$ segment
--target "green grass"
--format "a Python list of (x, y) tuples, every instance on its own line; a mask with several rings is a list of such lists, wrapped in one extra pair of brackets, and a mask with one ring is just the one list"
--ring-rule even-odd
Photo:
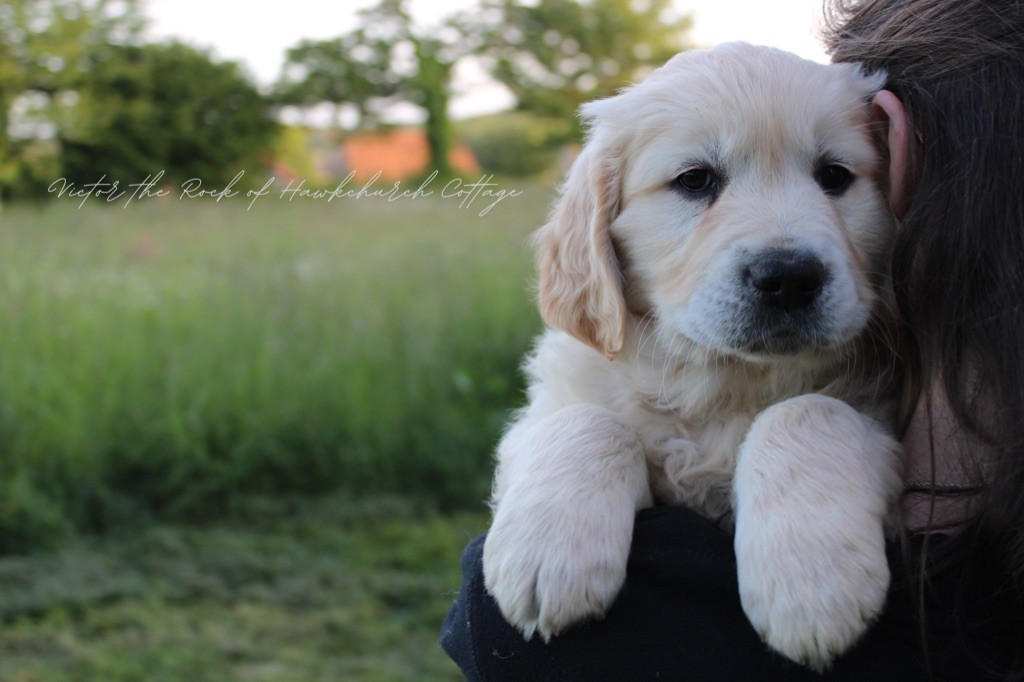
[(440, 623), (458, 587), (459, 551), (487, 525), (482, 505), (490, 478), (494, 440), (523, 391), (517, 367), (539, 323), (527, 290), (533, 265), (524, 238), (543, 219), (551, 190), (530, 185), (483, 218), (451, 201), (282, 202), (265, 199), (250, 212), (237, 203), (150, 201), (126, 208), (60, 203), (4, 209), (0, 226), (0, 681), (140, 680), (455, 680), (461, 677), (436, 644)]
[(77, 531), (96, 532), (159, 521), (219, 518), (248, 496), (341, 491), (360, 497), (393, 493), (425, 500), (442, 510), (472, 507), (487, 493), (493, 443), (510, 409), (522, 400), (517, 366), (539, 323), (527, 290), (532, 266), (524, 237), (543, 220), (550, 193), (545, 187), (527, 186), (525, 196), (508, 199), (484, 217), (437, 199), (285, 202), (264, 197), (247, 213), (243, 202), (147, 201), (124, 209), (92, 203), (81, 209), (68, 200), (38, 208), (6, 208), (0, 222), (0, 554), (54, 546)]
[(171, 681), (459, 680), (460, 675), (438, 646), (439, 626), (458, 588), (458, 552), (469, 539), (483, 530), (486, 520), (480, 512), (441, 516), (424, 507), (394, 499), (354, 504), (335, 496), (316, 500), (282, 499), (251, 500), (218, 522), (200, 527), (156, 525), (135, 533), (72, 543), (54, 554), (0, 559), (0, 678), (6, 682)]

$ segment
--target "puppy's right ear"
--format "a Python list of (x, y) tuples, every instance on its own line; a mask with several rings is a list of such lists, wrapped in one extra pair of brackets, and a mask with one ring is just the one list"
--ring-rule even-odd
[(538, 251), (539, 279), (538, 297), (542, 316), (548, 325), (563, 330), (612, 359), (621, 351), (624, 339), (627, 311), (622, 289), (621, 276), (610, 235), (610, 225), (619, 212), (620, 192), (619, 161), (599, 134), (590, 140), (572, 166), (550, 221), (535, 234), (534, 241)]

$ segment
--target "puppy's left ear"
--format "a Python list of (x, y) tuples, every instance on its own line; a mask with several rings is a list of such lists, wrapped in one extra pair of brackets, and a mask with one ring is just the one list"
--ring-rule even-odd
[(610, 235), (610, 225), (619, 212), (620, 194), (620, 161), (599, 129), (587, 144), (570, 171), (550, 221), (534, 235), (538, 253), (539, 278), (538, 297), (542, 316), (547, 324), (565, 331), (612, 359), (621, 351), (624, 341), (627, 310), (622, 289), (621, 276)]

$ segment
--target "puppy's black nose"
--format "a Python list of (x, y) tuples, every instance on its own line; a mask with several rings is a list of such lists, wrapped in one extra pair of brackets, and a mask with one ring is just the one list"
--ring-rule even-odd
[(785, 312), (800, 310), (811, 306), (820, 293), (827, 274), (825, 267), (817, 258), (808, 253), (789, 250), (778, 250), (760, 254), (754, 258), (746, 268), (744, 273), (748, 285), (754, 288), (765, 304)]

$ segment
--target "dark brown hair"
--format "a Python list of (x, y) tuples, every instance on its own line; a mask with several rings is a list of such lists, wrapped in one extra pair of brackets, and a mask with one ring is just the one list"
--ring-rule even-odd
[(971, 646), (1003, 679), (1024, 680), (1024, 2), (1013, 0), (831, 0), (826, 9), (826, 40), (835, 62), (862, 62), (869, 70), (884, 69), (889, 77), (886, 86), (904, 103), (916, 143), (914, 189), (906, 213), (897, 230), (892, 268), (903, 332), (909, 342), (906, 356), (907, 388), (903, 423), (906, 427), (915, 409), (931, 410), (934, 395), (945, 396), (951, 414), (976, 445), (955, 453), (966, 468), (981, 478), (981, 491), (971, 505), (970, 520), (919, 567), (922, 578), (931, 570), (952, 570), (962, 577), (957, 603), (999, 604), (999, 662), (980, 652), (985, 646)]

